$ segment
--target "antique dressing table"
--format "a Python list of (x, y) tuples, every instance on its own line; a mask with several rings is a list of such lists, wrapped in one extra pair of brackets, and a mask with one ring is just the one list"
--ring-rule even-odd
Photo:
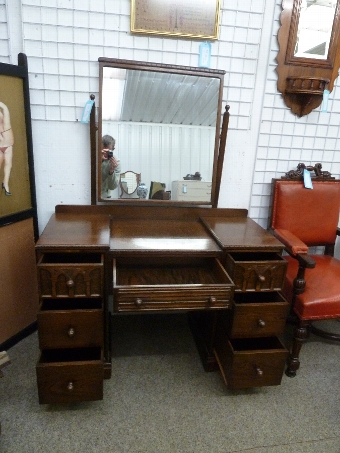
[[(101, 102), (99, 110), (98, 135), (118, 132), (128, 126), (122, 121), (113, 125), (105, 116), (103, 106), (104, 89), (111, 78), (124, 79), (126, 98), (132, 97), (135, 103), (143, 105), (135, 96), (127, 96), (129, 89), (134, 93), (148, 93), (149, 104), (159, 105), (167, 96), (173, 100), (185, 99), (185, 115), (180, 115), (178, 105), (174, 117), (189, 117), (188, 105), (197, 113), (204, 92), (208, 90), (203, 106), (215, 98), (213, 114), (205, 111), (204, 118), (210, 117), (209, 124), (196, 124), (190, 116), (190, 127), (160, 124), (148, 125), (147, 136), (161, 132), (163, 137), (173, 134), (175, 128), (183, 140), (182, 147), (189, 146), (192, 130), (203, 139), (214, 131), (210, 145), (213, 150), (204, 161), (190, 152), (186, 164), (192, 167), (176, 168), (171, 158), (176, 153), (174, 140), (168, 145), (163, 142), (162, 156), (169, 180), (165, 180), (164, 168), (158, 168), (160, 177), (147, 170), (148, 151), (143, 150), (143, 168), (137, 166), (138, 156), (133, 156), (134, 168), (127, 169), (142, 175), (143, 182), (161, 181), (171, 188), (170, 181), (177, 181), (191, 170), (199, 170), (211, 184), (211, 194), (207, 202), (136, 199), (101, 199), (101, 153), (93, 111), (91, 116), (92, 174), (92, 205), (58, 205), (36, 245), (40, 294), (40, 307), (38, 315), (38, 330), (40, 357), (36, 367), (39, 398), (39, 403), (56, 403), (103, 399), (103, 380), (111, 376), (111, 340), (111, 317), (126, 313), (186, 312), (205, 371), (220, 369), (229, 388), (241, 388), (280, 384), (288, 351), (278, 338), (284, 329), (289, 306), (280, 293), (286, 270), (286, 262), (282, 259), (283, 244), (247, 216), (247, 209), (217, 209), (229, 115), (227, 106), (220, 128), (223, 81), (223, 71), (100, 58), (100, 84)], [(142, 137), (141, 124), (128, 124), (131, 143), (137, 126), (136, 136)], [(163, 97), (153, 100), (150, 86), (156, 85)], [(125, 107), (132, 118), (134, 104)], [(194, 88), (192, 105), (188, 87)], [(128, 150), (124, 158), (127, 162), (131, 157)], [(156, 148), (150, 155), (155, 156)]]

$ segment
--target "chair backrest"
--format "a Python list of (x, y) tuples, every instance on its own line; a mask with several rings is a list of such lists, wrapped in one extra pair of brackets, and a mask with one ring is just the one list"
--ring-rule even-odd
[(313, 189), (306, 189), (301, 180), (283, 180), (273, 179), (272, 183), (273, 187), (271, 213), (270, 218), (269, 227), (273, 229), (282, 229), (290, 231), (307, 245), (312, 246), (330, 244), (334, 244), (336, 237), (336, 231), (339, 220), (340, 198), (340, 180), (313, 180)]

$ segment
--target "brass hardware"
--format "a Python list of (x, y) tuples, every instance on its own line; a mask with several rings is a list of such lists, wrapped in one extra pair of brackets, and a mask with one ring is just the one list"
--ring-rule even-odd
[(265, 321), (261, 319), (259, 319), (258, 322), (258, 326), (261, 327), (265, 327), (266, 325)]
[(74, 337), (75, 333), (75, 329), (72, 327), (71, 326), (68, 330), (67, 334), (70, 338), (73, 337)]
[(216, 303), (217, 300), (215, 296), (209, 296), (208, 303), (212, 305)]
[(69, 279), (66, 283), (66, 285), (70, 288), (74, 287), (74, 281), (71, 279)]
[(257, 375), (259, 376), (263, 376), (264, 373), (263, 372), (260, 367), (256, 367), (255, 370)]
[(143, 304), (143, 300), (140, 298), (136, 298), (135, 300), (135, 304), (138, 308), (139, 307)]
[(70, 391), (70, 392), (74, 390), (74, 384), (71, 380), (67, 385), (67, 390)]

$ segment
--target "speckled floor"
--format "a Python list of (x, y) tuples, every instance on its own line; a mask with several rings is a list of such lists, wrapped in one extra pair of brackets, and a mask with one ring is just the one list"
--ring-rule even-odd
[[(283, 377), (281, 386), (252, 389), (234, 392), (227, 389), (219, 372), (209, 373), (204, 372), (184, 315), (125, 316), (114, 321), (113, 378), (104, 381), (104, 400), (70, 405), (38, 405), (35, 366), (38, 355), (37, 335), (33, 334), (8, 351), (12, 364), (4, 369), (4, 378), (0, 380), (0, 418), (2, 425), (0, 453), (99, 453), (237, 453), (340, 453), (340, 345), (312, 336), (302, 350), (301, 367), (296, 378)], [(332, 330), (340, 331), (340, 322), (332, 321)]]

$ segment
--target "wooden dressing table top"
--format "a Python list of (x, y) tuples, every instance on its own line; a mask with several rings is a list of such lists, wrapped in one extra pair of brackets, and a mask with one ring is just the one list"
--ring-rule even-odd
[(98, 250), (108, 250), (110, 241), (110, 216), (105, 214), (72, 214), (66, 213), (64, 214), (58, 213), (52, 215), (47, 225), (39, 239), (36, 245), (38, 249), (43, 248), (58, 249), (63, 248), (74, 249), (92, 248)]
[(217, 256), (221, 253), (221, 249), (202, 224), (197, 220), (183, 220), (137, 219), (128, 221), (125, 219), (113, 219), (111, 225), (111, 232), (110, 249), (116, 255), (122, 253), (125, 255), (130, 253), (134, 254), (138, 253), (157, 254), (181, 254), (190, 252), (190, 255), (208, 256)]
[(223, 249), (227, 249), (231, 251), (251, 250), (252, 251), (279, 251), (284, 248), (283, 244), (267, 231), (264, 229), (253, 220), (248, 217), (207, 217), (201, 216), (201, 221)]
[[(115, 254), (169, 254), (182, 255), (188, 253), (199, 256), (218, 256), (225, 249), (232, 251), (242, 250), (263, 251), (281, 251), (284, 247), (276, 238), (250, 218), (236, 210), (236, 215), (230, 215), (234, 210), (190, 210), (162, 209), (163, 219), (157, 210), (147, 209), (142, 209), (138, 217), (132, 217), (128, 215), (130, 211), (109, 209), (105, 206), (59, 206), (57, 211), (51, 217), (36, 245), (38, 249), (93, 249), (107, 251), (109, 250)], [(172, 218), (168, 218), (168, 214), (175, 214)]]

